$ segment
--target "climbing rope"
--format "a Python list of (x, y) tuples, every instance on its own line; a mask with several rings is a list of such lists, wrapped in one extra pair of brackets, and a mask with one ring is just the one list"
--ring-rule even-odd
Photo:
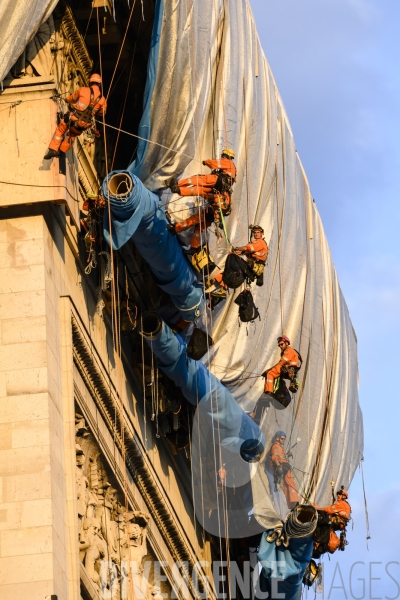
[(365, 517), (366, 523), (366, 544), (368, 550), (368, 540), (371, 539), (369, 525), (369, 519), (366, 494), (365, 488), (364, 475), (363, 467), (364, 457), (362, 457), (360, 463), (360, 467), (362, 479), (363, 494), (364, 502)]
[(275, 542), (277, 546), (284, 545), (282, 546), (289, 547), (290, 538), (300, 539), (306, 537), (308, 537), (314, 533), (318, 523), (318, 516), (317, 511), (312, 505), (306, 504), (297, 506), (289, 512), (284, 522), (278, 526), (270, 533), (266, 534), (266, 538), (269, 543)]
[[(130, 68), (127, 86), (126, 87), (126, 91), (123, 105), (122, 112), (119, 125), (119, 128), (121, 128), (123, 122), (125, 111), (129, 90), (135, 57), (138, 37), (136, 37), (135, 42)], [(111, 171), (113, 170), (120, 134), (120, 130), (117, 133), (117, 138), (114, 145), (114, 151), (111, 166)], [(138, 32), (138, 36), (139, 35), (142, 19), (139, 24)]]
[[(118, 66), (121, 56), (122, 52), (125, 42), (129, 27), (133, 13), (134, 8), (136, 3), (136, 0), (134, 0), (132, 6), (124, 34), (122, 42), (120, 48), (118, 56), (114, 69), (109, 86), (108, 92), (107, 94), (106, 99), (107, 101), (110, 94), (111, 88)], [(97, 17), (98, 15), (98, 7), (97, 9)]]

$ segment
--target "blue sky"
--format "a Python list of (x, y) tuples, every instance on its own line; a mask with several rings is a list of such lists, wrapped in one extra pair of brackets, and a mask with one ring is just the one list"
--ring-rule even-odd
[[(400, 563), (400, 361), (397, 357), (400, 329), (400, 122), (399, 116), (400, 0), (250, 0), (264, 51), (271, 66), (290, 120), (296, 144), (322, 218), (341, 285), (347, 301), (359, 342), (360, 401), (364, 416), (365, 438), (364, 467), (371, 535), (368, 552), (365, 541), (365, 522), (361, 478), (357, 472), (350, 490), (355, 528), (348, 533), (349, 545), (344, 553), (337, 553), (325, 561), (326, 575), (325, 597), (336, 600), (348, 598), (400, 598), (400, 564), (392, 564), (386, 568), (399, 585), (388, 576), (385, 567), (390, 560)], [(350, 590), (350, 569), (357, 560), (365, 562), (353, 567)], [(333, 586), (343, 586), (329, 590), (336, 570)]]

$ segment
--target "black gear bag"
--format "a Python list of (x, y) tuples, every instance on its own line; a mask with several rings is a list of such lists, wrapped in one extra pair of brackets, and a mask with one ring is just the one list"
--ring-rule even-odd
[(189, 358), (196, 360), (200, 360), (206, 353), (209, 347), (213, 345), (213, 341), (211, 337), (204, 331), (196, 327), (195, 327), (188, 343), (187, 348), (187, 354)]
[(255, 276), (253, 272), (249, 268), (246, 262), (239, 257), (235, 254), (229, 254), (226, 261), (223, 274), (223, 281), (228, 288), (235, 289), (241, 286), (247, 278), (253, 281)]
[(258, 317), (261, 319), (257, 308), (254, 303), (253, 297), (250, 290), (246, 289), (238, 295), (234, 302), (239, 306), (239, 319), (243, 322), (247, 322), (254, 321)]

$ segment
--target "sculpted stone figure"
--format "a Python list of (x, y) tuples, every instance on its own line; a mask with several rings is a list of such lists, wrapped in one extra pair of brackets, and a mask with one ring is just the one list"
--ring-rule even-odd
[[(114, 592), (113, 598), (119, 598), (121, 585), (121, 576), (128, 578), (127, 591), (129, 600), (134, 600), (133, 578), (138, 578), (139, 585), (146, 588), (146, 583), (143, 579), (144, 559), (147, 554), (147, 531), (150, 515), (140, 511), (129, 511), (123, 506), (118, 492), (108, 480), (111, 474), (106, 467), (98, 447), (87, 427), (83, 415), (76, 413), (75, 423), (76, 433), (76, 470), (77, 502), (79, 525), (79, 543), (80, 557), (91, 580), (99, 591), (102, 585), (111, 590), (113, 586), (111, 580), (100, 582), (101, 560), (112, 561), (117, 567), (118, 579), (117, 588), (113, 588)], [(146, 600), (160, 600), (160, 590), (158, 586), (147, 586), (145, 596)], [(121, 565), (121, 560), (127, 563)]]
[(95, 518), (85, 519), (84, 527), (86, 532), (83, 538), (80, 542), (80, 550), (84, 552), (84, 562), (86, 570), (90, 578), (95, 584), (99, 585), (100, 581), (100, 561), (106, 559), (107, 555), (107, 546), (105, 541), (100, 532), (101, 524), (99, 520)]
[(75, 413), (75, 435), (79, 437), (86, 437), (90, 434), (88, 434), (88, 430), (84, 418), (81, 414), (77, 413)]
[(127, 546), (124, 560), (130, 561), (135, 561), (137, 568), (137, 572), (140, 573), (143, 559), (147, 553), (146, 531), (150, 517), (147, 513), (143, 513), (139, 511), (129, 512), (127, 516), (126, 532), (127, 538)]
[(101, 529), (103, 536), (106, 541), (108, 546), (109, 560), (116, 562), (119, 560), (117, 541), (117, 536), (118, 524), (113, 518), (116, 501), (116, 491), (107, 481), (107, 486), (104, 491), (104, 501), (102, 505), (101, 518)]
[(52, 51), (54, 43), (55, 32), (53, 16), (51, 16), (46, 21), (42, 23), (33, 39), (29, 42), (20, 56), (12, 68), (10, 74), (15, 78), (29, 77), (50, 76), (52, 65)]
[(77, 495), (78, 523), (79, 536), (83, 533), (83, 520), (86, 515), (87, 505), (89, 496), (88, 485), (88, 481), (84, 473), (84, 467), (86, 460), (85, 455), (80, 445), (76, 443), (76, 473)]

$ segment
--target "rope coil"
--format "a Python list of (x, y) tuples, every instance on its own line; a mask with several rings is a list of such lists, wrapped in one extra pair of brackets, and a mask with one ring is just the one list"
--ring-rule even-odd
[(283, 545), (284, 547), (288, 547), (291, 538), (304, 538), (313, 534), (317, 526), (318, 520), (318, 513), (314, 506), (307, 504), (298, 505), (289, 512), (284, 522), (268, 534), (267, 534), (266, 538), (269, 543), (275, 542), (277, 546)]

